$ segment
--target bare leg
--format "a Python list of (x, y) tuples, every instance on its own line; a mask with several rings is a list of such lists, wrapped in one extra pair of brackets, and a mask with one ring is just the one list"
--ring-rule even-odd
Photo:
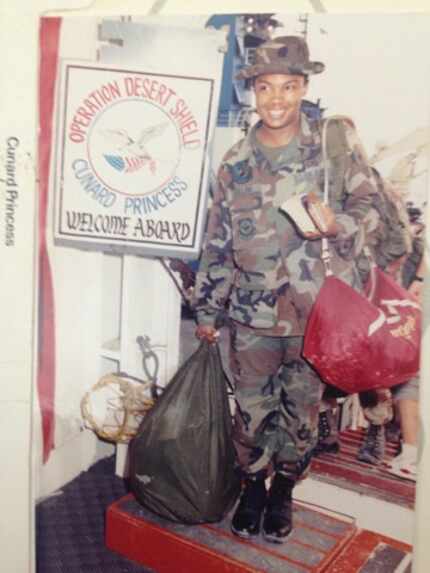
[(409, 399), (404, 398), (397, 401), (396, 405), (398, 409), (403, 440), (403, 443), (415, 446), (417, 445), (417, 441), (419, 426), (418, 417), (419, 419), (419, 409), (417, 400)]
[(398, 409), (403, 440), (402, 443), (402, 452), (397, 456), (387, 463), (387, 471), (399, 477), (413, 481), (416, 481), (417, 469), (417, 443), (419, 422), (418, 421), (418, 401), (410, 398), (402, 398), (396, 401), (396, 405)]

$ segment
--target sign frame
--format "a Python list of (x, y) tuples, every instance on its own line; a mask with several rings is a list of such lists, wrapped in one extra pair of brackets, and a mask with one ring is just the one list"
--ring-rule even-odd
[[(56, 129), (54, 191), (54, 243), (58, 245), (121, 254), (196, 259), (200, 252), (207, 210), (209, 181), (211, 140), (216, 122), (217, 107), (216, 103), (216, 78), (197, 74), (189, 75), (141, 69), (135, 63), (125, 66), (80, 60), (64, 59), (60, 62), (60, 78), (57, 97), (57, 124)], [(95, 162), (89, 158), (94, 140), (100, 148), (102, 137), (95, 135), (94, 125), (104, 123), (104, 132), (119, 138), (120, 131), (131, 140), (126, 130), (113, 129), (106, 118), (110, 115), (120, 116), (119, 108), (133, 131), (132, 120), (124, 115), (126, 105), (144, 112), (148, 118), (163, 112), (170, 117), (170, 122), (156, 121), (154, 127), (165, 125), (170, 133), (169, 142), (174, 141), (172, 124), (176, 124), (179, 141), (177, 151), (180, 156), (177, 167), (163, 184), (141, 193), (137, 182), (133, 192), (123, 191), (98, 174), (105, 166), (112, 174), (108, 176), (117, 182), (125, 171), (124, 160), (131, 158), (117, 152), (113, 155), (116, 166), (105, 164), (94, 151)], [(189, 106), (173, 87), (178, 85), (184, 88), (187, 84), (198, 91), (201, 108)], [(89, 96), (85, 85), (80, 87), (79, 74), (94, 75), (94, 86), (105, 76), (117, 77), (115, 82), (102, 83), (103, 90), (94, 89)], [(142, 182), (149, 179), (152, 165), (148, 159), (141, 159), (130, 179)], [(75, 181), (71, 180), (70, 161), (74, 159), (76, 165), (86, 145), (87, 155), (80, 163), (84, 174), (79, 182), (76, 170)], [(172, 213), (178, 206), (187, 192), (186, 221), (172, 221)], [(78, 205), (79, 199), (70, 200), (70, 194), (81, 192), (85, 208), (70, 211), (70, 205)], [(118, 204), (122, 204), (124, 212), (109, 211), (109, 198)], [(76, 91), (85, 105), (76, 106)], [(163, 134), (159, 135), (158, 148), (159, 153)], [(96, 199), (92, 209), (89, 197)], [(161, 159), (154, 162), (154, 172)], [(187, 190), (183, 195), (178, 186)], [(116, 115), (112, 110), (116, 105)]]

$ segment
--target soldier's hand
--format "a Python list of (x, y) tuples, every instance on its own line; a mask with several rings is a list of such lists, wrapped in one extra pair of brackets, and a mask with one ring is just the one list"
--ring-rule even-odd
[(420, 304), (421, 302), (422, 292), (423, 286), (423, 282), (415, 280), (411, 283), (411, 284), (408, 289), (408, 291)]
[(314, 234), (314, 238), (325, 236), (328, 237), (337, 235), (340, 229), (335, 217), (334, 213), (329, 206), (325, 205), (316, 195), (311, 192), (307, 197), (307, 208), (310, 215), (319, 232)]
[(196, 329), (195, 333), (196, 337), (200, 340), (207, 340), (210, 344), (216, 343), (219, 337), (220, 333), (215, 327), (207, 325), (199, 325)]

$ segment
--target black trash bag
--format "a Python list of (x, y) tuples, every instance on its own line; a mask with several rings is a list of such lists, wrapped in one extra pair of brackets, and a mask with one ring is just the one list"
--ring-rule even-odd
[(130, 478), (132, 490), (136, 498), (144, 507), (169, 520), (186, 524), (194, 524), (220, 521), (233, 505), (239, 493), (240, 482), (235, 465), (235, 451), (231, 436), (232, 424), (225, 379), (218, 347), (203, 341), (198, 349), (180, 368), (156, 403), (144, 418), (130, 449)]

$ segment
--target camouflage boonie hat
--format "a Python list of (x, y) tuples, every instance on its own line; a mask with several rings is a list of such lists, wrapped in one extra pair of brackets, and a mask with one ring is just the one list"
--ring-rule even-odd
[(307, 75), (320, 73), (325, 70), (325, 65), (321, 62), (311, 62), (309, 59), (309, 50), (306, 42), (302, 37), (296, 36), (283, 36), (268, 41), (260, 45), (256, 50), (255, 64), (244, 68), (236, 76), (237, 79), (246, 79), (255, 77), (264, 74)]

